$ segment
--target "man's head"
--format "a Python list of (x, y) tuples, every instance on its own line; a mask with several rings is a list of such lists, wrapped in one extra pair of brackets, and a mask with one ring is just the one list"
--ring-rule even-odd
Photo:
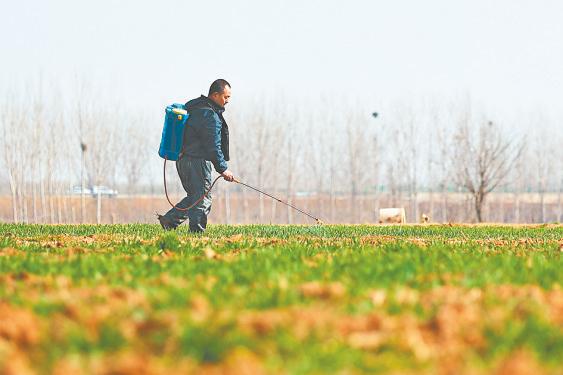
[(219, 106), (224, 107), (228, 102), (230, 98), (231, 94), (231, 86), (226, 80), (222, 79), (216, 79), (211, 85), (209, 90), (208, 97)]

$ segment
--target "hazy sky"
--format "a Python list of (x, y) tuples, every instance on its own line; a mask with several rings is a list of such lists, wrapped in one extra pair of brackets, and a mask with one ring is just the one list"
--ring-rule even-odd
[(0, 0), (0, 86), (7, 87), (22, 85), (39, 76), (66, 88), (77, 77), (87, 80), (112, 97), (160, 110), (165, 103), (190, 98), (204, 92), (214, 78), (223, 77), (232, 82), (235, 98), (251, 98), (273, 89), (284, 92), (287, 97), (313, 98), (324, 95), (358, 99), (364, 102), (373, 98), (398, 98), (432, 94), (445, 96), (467, 93), (494, 111), (515, 111), (541, 109), (549, 113), (562, 114), (563, 98), (563, 0), (467, 0), (310, 1), (302, 0), (158, 1)]

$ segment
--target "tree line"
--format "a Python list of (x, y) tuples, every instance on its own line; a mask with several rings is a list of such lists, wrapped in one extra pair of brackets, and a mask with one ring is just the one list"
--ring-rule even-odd
[[(491, 194), (510, 193), (506, 203), (511, 215), (504, 215), (499, 221), (561, 221), (563, 178), (563, 132), (556, 122), (540, 116), (530, 116), (530, 123), (522, 120), (519, 128), (476, 106), (467, 98), (455, 101), (416, 101), (381, 103), (371, 107), (357, 104), (335, 105), (328, 100), (322, 105), (299, 105), (286, 98), (272, 98), (229, 108), (226, 114), (231, 130), (231, 168), (240, 179), (278, 195), (290, 202), (306, 200), (311, 209), (320, 210), (334, 222), (358, 222), (365, 219), (362, 212), (367, 209), (376, 214), (378, 208), (392, 206), (405, 207), (409, 221), (417, 221), (421, 214), (428, 213), (440, 221), (486, 221), (493, 217), (486, 209)], [(95, 186), (119, 187), (120, 194), (162, 193), (162, 160), (156, 156), (162, 128), (163, 108), (146, 109), (126, 108), (82, 86), (70, 98), (49, 90), (48, 97), (42, 87), (21, 93), (5, 93), (0, 99), (0, 152), (1, 158), (0, 191), (9, 196), (10, 215), (3, 220), (18, 222), (92, 222), (90, 199), (84, 188)], [(252, 221), (251, 214), (262, 222), (283, 212), (286, 223), (295, 222), (294, 212), (238, 186), (223, 183), (216, 192), (228, 214), (230, 197), (237, 197), (246, 215), (238, 221)], [(463, 204), (455, 203), (466, 213), (462, 216), (448, 215), (448, 209), (454, 205), (453, 196), (464, 198)], [(168, 178), (176, 195), (182, 193), (176, 180), (174, 167), (170, 165)], [(536, 205), (526, 204), (524, 197), (535, 194), (540, 202)], [(105, 199), (98, 194), (96, 221), (100, 222), (100, 207)], [(80, 195), (72, 195), (72, 189), (78, 186)]]

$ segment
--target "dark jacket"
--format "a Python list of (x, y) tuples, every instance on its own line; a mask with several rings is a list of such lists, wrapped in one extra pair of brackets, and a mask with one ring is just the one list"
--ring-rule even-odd
[(208, 160), (212, 162), (215, 169), (218, 173), (223, 173), (227, 168), (227, 162), (229, 159), (229, 132), (227, 124), (223, 117), (224, 107), (219, 106), (207, 97), (203, 95), (201, 97), (188, 101), (185, 105), (189, 115), (184, 132), (183, 145), (183, 154), (193, 157)]

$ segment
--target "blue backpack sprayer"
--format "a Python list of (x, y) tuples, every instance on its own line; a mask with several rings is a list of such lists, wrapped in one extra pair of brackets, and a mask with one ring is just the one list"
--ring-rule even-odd
[[(159, 156), (164, 159), (164, 186), (166, 198), (171, 206), (180, 211), (186, 211), (192, 208), (201, 202), (209, 193), (217, 182), (222, 176), (217, 176), (210, 187), (198, 200), (188, 207), (184, 208), (179, 208), (172, 203), (167, 193), (166, 176), (166, 163), (168, 160), (177, 161), (180, 157), (182, 151), (184, 130), (188, 123), (189, 113), (183, 104), (175, 103), (166, 107), (164, 124), (161, 141), (159, 149)], [(271, 198), (294, 209), (303, 214), (315, 220), (318, 224), (322, 224), (321, 220), (284, 201), (247, 184), (234, 179), (233, 182), (247, 187)]]

